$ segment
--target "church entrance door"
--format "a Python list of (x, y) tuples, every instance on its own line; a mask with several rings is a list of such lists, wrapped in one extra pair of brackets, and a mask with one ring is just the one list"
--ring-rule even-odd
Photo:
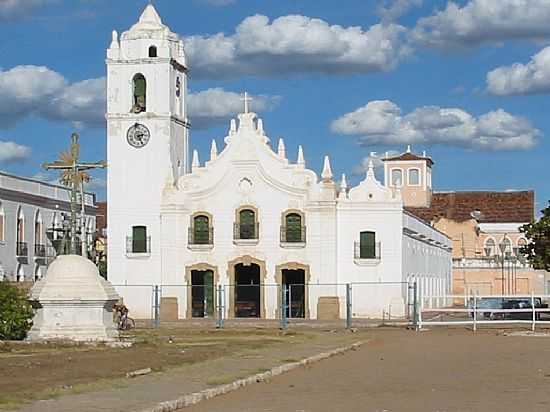
[(193, 270), (191, 273), (192, 287), (191, 285), (192, 311), (192, 317), (196, 318), (211, 317), (214, 315), (214, 280), (213, 271), (209, 270)]
[(261, 300), (260, 267), (256, 264), (253, 263), (247, 266), (238, 263), (235, 267), (235, 317), (240, 318), (259, 318), (261, 315), (261, 308), (260, 310)]
[(288, 304), (286, 316), (289, 318), (305, 318), (305, 271), (302, 269), (282, 269), (282, 283), (284, 286), (288, 286), (286, 293), (286, 300)]

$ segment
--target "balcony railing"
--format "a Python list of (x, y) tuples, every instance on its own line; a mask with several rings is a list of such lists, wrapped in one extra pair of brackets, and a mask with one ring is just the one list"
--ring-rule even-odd
[(234, 223), (234, 239), (237, 240), (251, 240), (251, 241), (259, 239), (259, 223), (251, 224), (246, 224)]
[(204, 245), (208, 246), (208, 245), (212, 246), (214, 243), (214, 228), (208, 228), (208, 230), (198, 230), (194, 227), (190, 227), (188, 231), (188, 245)]
[(16, 247), (16, 253), (17, 257), (28, 257), (28, 244), (25, 242), (17, 242)]
[(35, 244), (34, 247), (34, 256), (40, 258), (45, 258), (46, 256), (46, 246), (43, 244)]
[(131, 237), (127, 237), (126, 242), (126, 250), (127, 254), (138, 254), (147, 255), (151, 253), (151, 237), (147, 237), (146, 239), (135, 239)]
[(381, 260), (381, 243), (377, 242), (373, 245), (366, 244), (359, 242), (355, 242), (354, 249), (354, 258), (357, 260)]
[(306, 226), (299, 227), (295, 227), (281, 226), (280, 239), (281, 243), (306, 243)]

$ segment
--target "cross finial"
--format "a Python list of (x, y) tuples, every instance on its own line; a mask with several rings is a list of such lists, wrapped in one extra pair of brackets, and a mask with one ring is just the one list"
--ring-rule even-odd
[(253, 100), (246, 91), (245, 93), (244, 91), (244, 97), (243, 97), (240, 99), (244, 101), (244, 113), (249, 113), (249, 103)]

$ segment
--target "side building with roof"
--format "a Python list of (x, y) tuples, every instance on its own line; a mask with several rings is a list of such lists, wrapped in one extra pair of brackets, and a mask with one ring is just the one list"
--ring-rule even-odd
[(545, 273), (533, 269), (520, 252), (522, 246), (528, 241), (520, 232), (520, 226), (534, 221), (535, 209), (535, 194), (533, 190), (517, 191), (462, 191), (434, 192), (432, 185), (432, 171), (434, 163), (430, 156), (413, 154), (409, 147), (406, 152), (398, 156), (383, 158), (386, 186), (401, 190), (404, 205), (406, 210), (444, 233), (452, 239), (453, 251), (453, 293), (458, 295), (475, 293), (482, 294), (510, 294), (545, 293)]
[[(47, 267), (55, 257), (54, 241), (61, 237), (63, 222), (67, 220), (70, 213), (70, 192), (66, 187), (55, 185), (32, 179), (0, 172), (0, 281), (32, 282), (41, 278), (46, 272)], [(95, 231), (96, 221), (96, 206), (95, 195), (91, 193), (85, 193), (85, 200), (86, 230), (90, 245)]]

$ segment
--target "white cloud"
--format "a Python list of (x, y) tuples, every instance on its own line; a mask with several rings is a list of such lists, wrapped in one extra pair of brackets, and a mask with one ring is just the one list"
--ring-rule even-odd
[(229, 78), (244, 75), (277, 76), (314, 72), (332, 74), (366, 73), (390, 70), (412, 51), (404, 40), (405, 27), (395, 24), (375, 24), (365, 31), (360, 27), (345, 27), (329, 24), (323, 20), (297, 15), (284, 16), (271, 21), (264, 15), (256, 15), (244, 19), (238, 26), (235, 33), (229, 36), (222, 33), (206, 36), (193, 36), (185, 38), (185, 46), (194, 75), (203, 78)]
[(33, 11), (35, 9), (48, 3), (53, 0), (0, 0), (0, 21), (7, 21), (17, 19), (22, 17)]
[(528, 120), (510, 114), (501, 109), (476, 117), (458, 108), (442, 108), (435, 106), (427, 106), (418, 108), (409, 114), (403, 115), (401, 109), (394, 103), (390, 101), (373, 101), (353, 112), (346, 114), (331, 123), (332, 131), (339, 134), (359, 136), (359, 143), (365, 146), (375, 144), (436, 144), (491, 151), (508, 150), (526, 150), (535, 146), (541, 133), (530, 124)]
[(29, 147), (21, 145), (11, 141), (0, 141), (0, 163), (12, 163), (26, 160), (31, 154), (31, 150)]
[[(89, 79), (71, 84), (60, 74), (45, 67), (33, 66), (18, 66), (8, 71), (0, 71), (0, 128), (12, 127), (19, 121), (31, 115), (37, 115), (52, 121), (70, 121), (77, 127), (102, 127), (105, 122), (106, 94), (106, 78)], [(240, 94), (214, 88), (188, 95), (189, 116), (194, 128), (207, 128), (222, 123), (243, 110), (243, 104)], [(273, 109), (281, 99), (277, 96), (253, 95), (252, 109), (259, 112)]]
[(69, 120), (81, 124), (102, 126), (105, 122), (106, 98), (106, 78), (99, 78), (81, 81), (65, 87), (62, 92), (52, 98), (51, 105), (46, 109), (41, 111), (49, 118), (56, 120)]
[(511, 39), (525, 39), (536, 40), (550, 37), (550, 0), (469, 0), (462, 6), (450, 0), (445, 9), (436, 11), (433, 15), (420, 19), (413, 31), (413, 37), (422, 44), (433, 47), (445, 48), (450, 47), (469, 47), (488, 42), (499, 42)]
[(402, 153), (392, 150), (383, 153), (371, 152), (368, 157), (363, 158), (360, 164), (354, 167), (353, 174), (357, 176), (362, 176), (365, 174), (369, 167), (370, 162), (372, 161), (374, 167), (377, 172), (383, 168), (384, 164), (382, 160), (386, 155), (387, 152), (388, 157), (393, 157)]
[(497, 95), (514, 95), (527, 94), (546, 93), (550, 92), (550, 47), (546, 47), (537, 54), (526, 64), (517, 63), (510, 66), (506, 66), (500, 67), (488, 73), (487, 78), (487, 88), (490, 93)]
[(424, 0), (382, 0), (377, 8), (377, 14), (385, 21), (394, 21), (407, 13), (411, 8), (421, 6)]
[(18, 66), (6, 71), (0, 71), (0, 128), (12, 126), (24, 117), (34, 114), (49, 119), (76, 122), (90, 126), (102, 125), (104, 121), (105, 101), (105, 78), (93, 79), (71, 84), (60, 74), (42, 66)]
[[(202, 129), (226, 122), (229, 119), (242, 112), (244, 103), (240, 94), (226, 91), (220, 88), (214, 88), (188, 95), (188, 100), (189, 116), (193, 129)], [(270, 110), (276, 106), (280, 99), (278, 96), (269, 96), (261, 95), (259, 96), (252, 96), (251, 110), (259, 112)]]

